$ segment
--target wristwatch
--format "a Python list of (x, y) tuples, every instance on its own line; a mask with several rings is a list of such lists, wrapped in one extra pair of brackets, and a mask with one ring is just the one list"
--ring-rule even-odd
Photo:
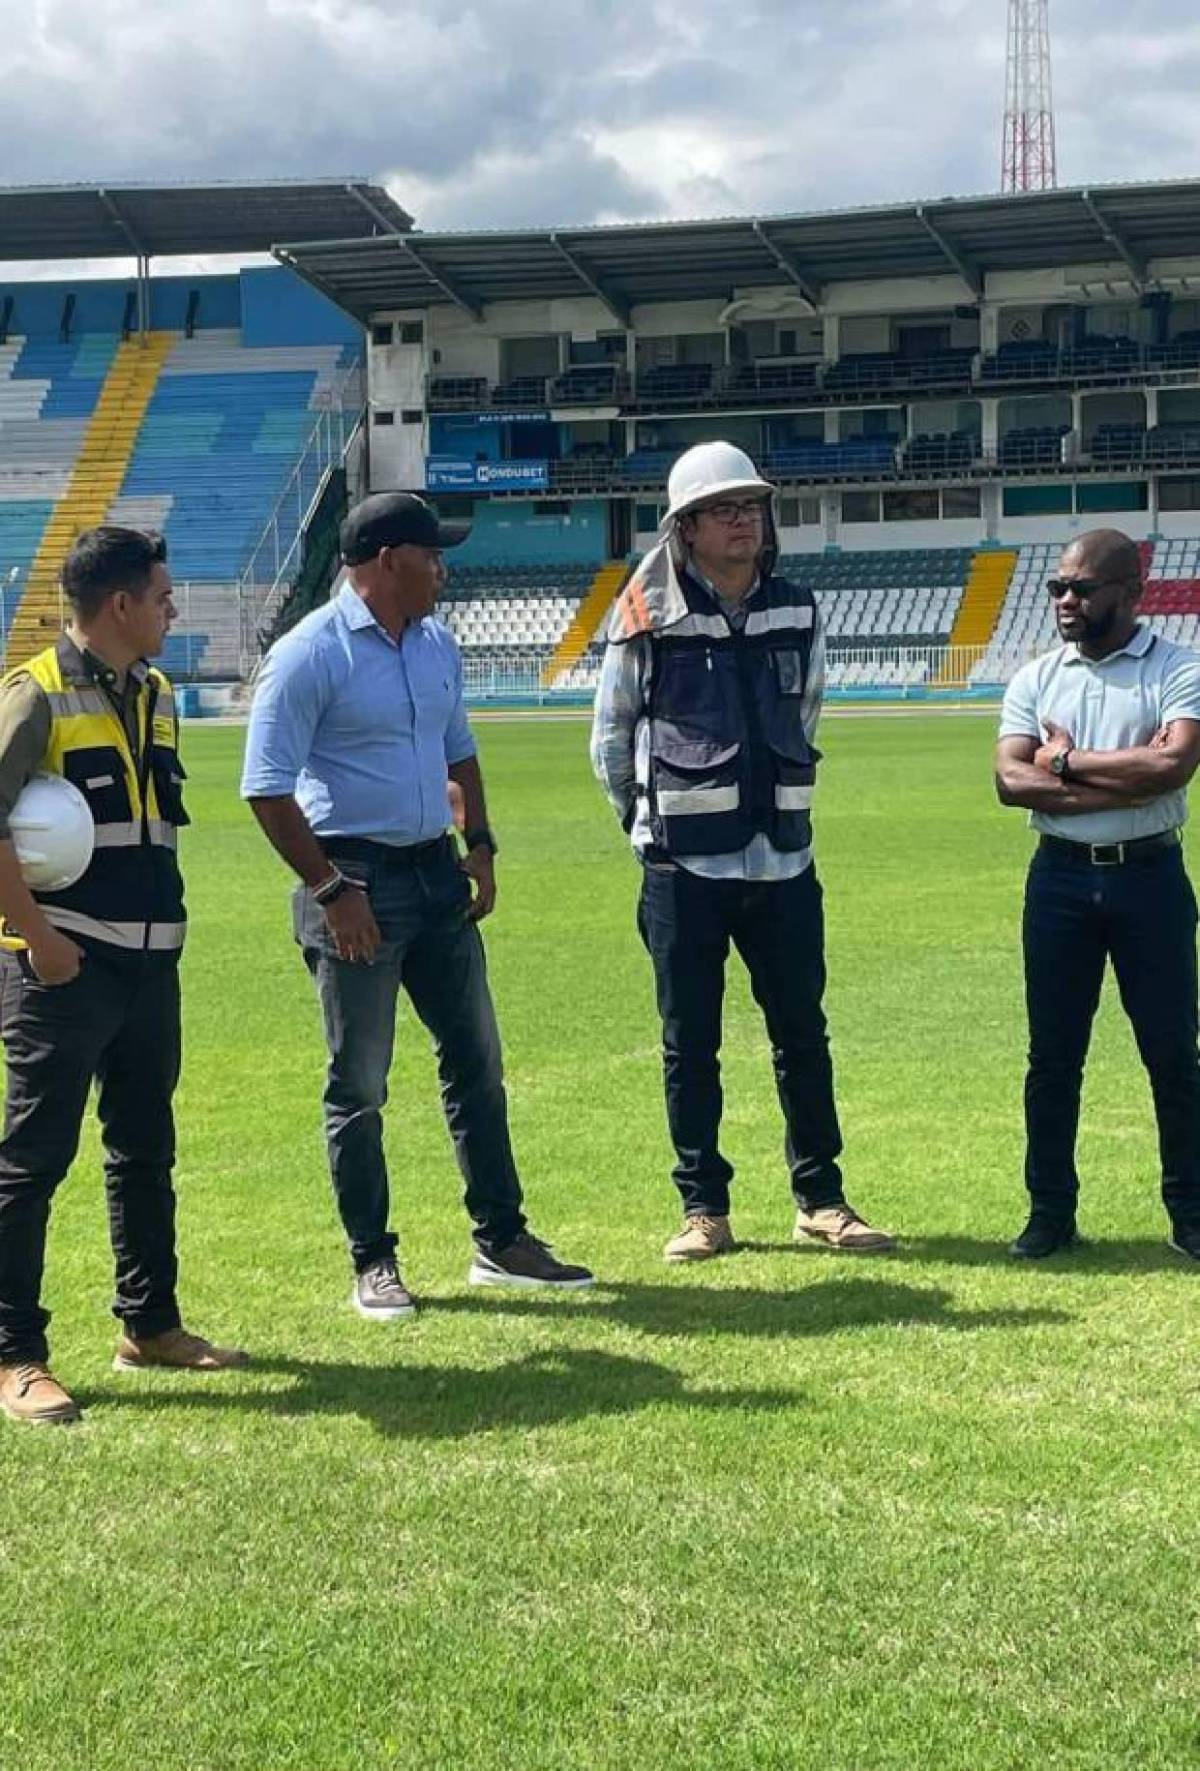
[(483, 847), (487, 849), (490, 855), (494, 857), (498, 851), (498, 846), (492, 833), (487, 826), (482, 826), (473, 830), (465, 832), (463, 840), (468, 853), (479, 847)]
[(1072, 747), (1068, 746), (1053, 755), (1050, 760), (1050, 771), (1061, 780), (1070, 780), (1069, 759)]

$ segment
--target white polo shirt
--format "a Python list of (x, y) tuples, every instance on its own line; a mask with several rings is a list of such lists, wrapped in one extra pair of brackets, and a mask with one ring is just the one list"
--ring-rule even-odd
[[(1085, 658), (1071, 642), (1024, 665), (1011, 680), (1004, 698), (999, 736), (1044, 739), (1047, 719), (1069, 733), (1076, 748), (1095, 752), (1144, 746), (1161, 726), (1174, 719), (1200, 720), (1200, 656), (1139, 625), (1124, 648), (1098, 661)], [(1080, 842), (1111, 843), (1154, 835), (1182, 825), (1187, 818), (1186, 795), (1183, 789), (1168, 792), (1141, 806), (1063, 817), (1032, 811), (1029, 822), (1037, 831)]]

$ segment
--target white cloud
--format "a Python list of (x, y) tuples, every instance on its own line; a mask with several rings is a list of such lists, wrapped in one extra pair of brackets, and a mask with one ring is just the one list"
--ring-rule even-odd
[[(810, 208), (996, 189), (1003, 103), (1004, 0), (746, 0), (736, 11), (704, 0), (324, 0), (155, 0), (0, 0), (0, 100), (7, 180), (14, 183), (354, 175), (384, 176), (424, 228), (495, 227)], [(1190, 0), (1141, 0), (1136, 13), (1109, 0), (1055, 0), (1052, 23), (1061, 182), (1200, 174), (1200, 34)]]

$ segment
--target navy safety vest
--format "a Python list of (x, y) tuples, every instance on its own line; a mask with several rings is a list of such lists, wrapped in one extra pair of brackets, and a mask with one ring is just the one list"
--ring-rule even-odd
[[(122, 949), (178, 950), (183, 945), (186, 923), (182, 880), (176, 856), (177, 829), (189, 822), (182, 800), (183, 769), (178, 756), (178, 721), (171, 687), (165, 675), (153, 668), (137, 699), (139, 743), (135, 758), (120, 717), (106, 693), (83, 671), (76, 649), (66, 637), (19, 668), (37, 682), (49, 700), (52, 730), (41, 768), (69, 779), (86, 798), (95, 824), (95, 851), (86, 872), (64, 892), (33, 892), (50, 923), (67, 934)], [(9, 949), (26, 945), (13, 929), (4, 929), (0, 943)]]
[(765, 577), (744, 603), (745, 627), (733, 628), (715, 600), (683, 568), (662, 597), (635, 574), (617, 601), (609, 642), (618, 644), (644, 633), (650, 640), (650, 677), (646, 689), (649, 747), (648, 781), (638, 789), (648, 797), (652, 841), (672, 857), (736, 853), (761, 832), (781, 851), (799, 851), (811, 845), (810, 809), (819, 754), (807, 741), (801, 717), (815, 629), (815, 604), (811, 591), (772, 574)]

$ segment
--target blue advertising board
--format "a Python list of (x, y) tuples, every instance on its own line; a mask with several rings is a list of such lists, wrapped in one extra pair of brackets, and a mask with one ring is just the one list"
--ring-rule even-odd
[(464, 458), (440, 456), (427, 458), (426, 467), (426, 488), (430, 491), (545, 491), (549, 485), (549, 464), (547, 460), (476, 461)]

